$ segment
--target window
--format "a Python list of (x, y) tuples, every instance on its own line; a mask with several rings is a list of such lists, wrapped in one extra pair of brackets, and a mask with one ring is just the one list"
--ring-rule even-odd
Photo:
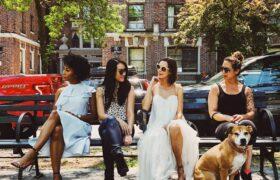
[(177, 15), (179, 14), (180, 8), (183, 6), (181, 5), (169, 5), (168, 8), (167, 12), (168, 16), (167, 30), (168, 29), (176, 29), (178, 28)]
[(91, 38), (85, 35), (82, 35), (83, 39), (82, 38), (83, 44), (83, 48), (91, 48)]
[(145, 67), (144, 54), (144, 49), (142, 48), (130, 48), (129, 51), (129, 64), (135, 67), (137, 71), (137, 72), (142, 73), (146, 72), (145, 71)]
[(26, 34), (26, 25), (25, 14), (23, 11), (21, 14), (21, 30), (20, 28), (21, 33)]
[(25, 49), (21, 49), (20, 52), (20, 73), (26, 74), (25, 73)]
[(169, 47), (167, 50), (167, 56), (177, 61), (178, 72), (197, 72), (198, 64), (198, 60), (197, 62), (198, 56), (198, 51), (196, 47)]
[(240, 79), (243, 80), (245, 85), (250, 86), (264, 86), (279, 85), (280, 83), (280, 62), (278, 57), (268, 57), (270, 58), (262, 59), (257, 60), (259, 61), (254, 62), (244, 69), (240, 76)]
[(34, 32), (34, 26), (33, 22), (34, 20), (34, 16), (32, 15), (30, 15), (30, 31), (33, 32)]
[(131, 29), (144, 29), (144, 5), (129, 5), (128, 8), (128, 28)]
[(30, 70), (34, 70), (34, 51), (30, 51), (30, 64), (29, 68)]

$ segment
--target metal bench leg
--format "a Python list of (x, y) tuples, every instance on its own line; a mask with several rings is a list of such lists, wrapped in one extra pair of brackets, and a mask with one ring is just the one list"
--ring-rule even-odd
[(21, 169), (19, 169), (18, 174), (18, 179), (21, 180), (23, 176), (23, 170)]
[(264, 155), (263, 148), (261, 148), (260, 151), (260, 172), (263, 177), (265, 176), (264, 171)]
[(36, 157), (35, 164), (35, 168), (36, 174), (35, 178), (37, 178), (37, 179), (43, 176), (42, 172), (41, 174), (39, 168), (38, 157)]
[(277, 168), (275, 160), (274, 153), (275, 151), (273, 147), (271, 150), (272, 151), (268, 151), (266, 148), (262, 148), (264, 155), (264, 156), (271, 164), (273, 169), (274, 177), (275, 180), (279, 180)]

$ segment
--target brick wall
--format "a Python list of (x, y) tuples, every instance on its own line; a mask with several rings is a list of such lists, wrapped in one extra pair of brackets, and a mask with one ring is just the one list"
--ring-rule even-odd
[[(144, 4), (144, 23), (145, 31), (126, 31), (120, 35), (120, 42), (114, 42), (114, 39), (112, 37), (108, 37), (104, 44), (105, 45), (102, 51), (102, 65), (106, 66), (106, 63), (112, 56), (110, 49), (112, 45), (120, 44), (122, 48), (121, 60), (128, 62), (128, 58), (127, 51), (129, 47), (133, 47), (132, 42), (133, 37), (139, 37), (139, 47), (144, 47), (143, 39), (147, 38), (148, 44), (145, 48), (146, 50), (145, 54), (146, 72), (145, 76), (149, 79), (151, 76), (156, 74), (156, 62), (165, 57), (166, 57), (166, 48), (168, 48), (164, 46), (164, 36), (169, 36), (170, 45), (173, 45), (172, 35), (170, 32), (166, 31), (167, 27), (167, 13), (168, 5), (184, 4), (186, 0), (150, 0), (143, 3), (139, 2), (129, 2), (126, 0), (111, 0), (111, 3), (128, 4)], [(200, 72), (205, 72), (209, 74), (214, 74), (216, 71), (216, 53), (211, 51), (207, 48), (207, 44), (203, 39), (202, 44), (200, 51)], [(186, 80), (193, 81), (199, 79), (199, 74), (193, 74), (179, 73), (179, 80), (186, 81)], [(128, 5), (125, 10), (122, 11), (121, 15), (123, 19), (123, 22), (127, 29), (128, 21)], [(160, 34), (157, 38), (153, 38), (153, 26), (155, 23), (159, 23), (159, 28)], [(127, 39), (129, 46), (125, 46), (125, 39)]]
[[(39, 65), (40, 63), (38, 42), (38, 22), (37, 15), (35, 7), (35, 3), (33, 2), (30, 7), (29, 11), (23, 13), (24, 15), (24, 24), (22, 27), (22, 13), (14, 11), (8, 11), (0, 6), (0, 23), (1, 27), (0, 38), (0, 46), (3, 47), (3, 52), (0, 56), (1, 65), (0, 68), (0, 75), (16, 74), (20, 74), (20, 47), (25, 48), (25, 73), (28, 74), (39, 73)], [(30, 70), (31, 57), (30, 56), (30, 50), (34, 51), (34, 69)], [(25, 27), (24, 33), (22, 33), (21, 28)], [(33, 29), (31, 32), (31, 21), (32, 19), (32, 25)], [(33, 41), (36, 45), (28, 42), (28, 41)]]

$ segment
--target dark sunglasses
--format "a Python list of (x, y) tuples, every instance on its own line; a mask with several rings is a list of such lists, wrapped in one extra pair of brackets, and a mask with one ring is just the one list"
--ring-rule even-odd
[(126, 74), (126, 69), (119, 69), (118, 71), (120, 75)]
[(161, 70), (163, 72), (167, 71), (168, 68), (166, 67), (162, 67), (159, 65), (155, 66), (157, 67), (157, 70)]
[(220, 70), (225, 72), (226, 73), (230, 72), (231, 71), (230, 68), (224, 67), (223, 67), (224, 66), (220, 67)]

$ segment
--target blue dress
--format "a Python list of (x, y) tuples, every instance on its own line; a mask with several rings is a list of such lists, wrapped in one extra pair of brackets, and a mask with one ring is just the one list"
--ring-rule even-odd
[[(90, 153), (90, 143), (91, 129), (91, 125), (87, 123), (68, 113), (70, 112), (76, 115), (86, 115), (88, 112), (89, 103), (89, 99), (92, 95), (95, 90), (94, 88), (89, 86), (82, 83), (77, 84), (69, 84), (61, 93), (56, 103), (57, 109), (63, 129), (63, 133), (64, 143), (65, 143), (63, 157), (67, 157), (76, 156), (86, 155)], [(50, 140), (45, 144), (40, 151), (40, 155), (49, 156), (50, 154)], [(33, 146), (38, 138), (29, 138), (29, 143)]]

